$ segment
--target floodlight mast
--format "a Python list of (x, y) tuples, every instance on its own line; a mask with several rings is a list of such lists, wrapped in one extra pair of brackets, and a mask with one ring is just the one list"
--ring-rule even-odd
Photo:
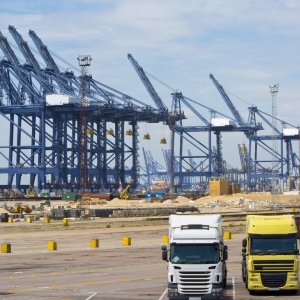
[(273, 150), (272, 157), (272, 199), (274, 206), (275, 211), (277, 210), (278, 200), (278, 193), (279, 193), (277, 185), (277, 179), (278, 175), (277, 168), (277, 162), (276, 155), (278, 151), (277, 130), (277, 96), (279, 85), (278, 83), (277, 85), (269, 86), (270, 91), (272, 98), (272, 125), (273, 129), (272, 136), (272, 152)]
[(87, 85), (86, 76), (88, 68), (92, 59), (89, 55), (81, 55), (77, 58), (80, 68), (81, 66), (81, 86), (80, 109), (80, 125), (79, 123), (80, 133), (79, 131), (80, 137), (80, 177), (79, 181), (80, 183), (80, 193), (86, 193), (87, 189), (88, 174), (87, 173), (87, 122), (88, 124), (87, 115), (87, 108), (88, 104), (87, 93)]

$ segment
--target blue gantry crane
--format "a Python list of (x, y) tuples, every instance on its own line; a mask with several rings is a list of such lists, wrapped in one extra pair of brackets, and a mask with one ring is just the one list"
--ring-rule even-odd
[[(23, 183), (27, 174), (30, 178), (30, 183), (42, 189), (60, 189), (79, 190), (79, 159), (80, 155), (79, 136), (81, 81), (81, 76), (76, 76), (73, 71), (59, 69), (48, 49), (34, 31), (28, 32), (47, 67), (43, 69), (29, 46), (13, 26), (9, 26), (9, 30), (17, 44), (24, 58), (20, 60), (12, 49), (7, 39), (0, 32), (0, 47), (5, 57), (0, 62), (0, 88), (1, 94), (0, 117), (2, 122), (8, 129), (8, 141), (3, 140), (0, 149), (0, 155), (8, 166), (0, 169), (0, 174), (7, 174), (7, 183), (0, 187), (5, 188), (10, 188), (14, 185), (18, 189), (27, 189), (28, 183)], [(106, 85), (96, 80), (89, 74), (84, 74), (87, 90), (88, 105), (85, 109), (88, 116), (87, 147), (87, 167), (88, 179), (87, 188), (95, 191), (104, 188), (114, 189), (127, 183), (126, 180), (133, 180), (138, 183), (139, 174), (138, 135), (138, 122), (168, 122), (168, 117), (165, 112)], [(53, 97), (65, 96), (65, 102), (53, 101)], [(131, 130), (131, 136), (125, 136), (125, 130), (129, 126)], [(177, 115), (175, 119), (180, 120), (183, 115)], [(21, 63), (25, 58), (25, 64)]]
[[(289, 176), (296, 175), (299, 169), (298, 166), (296, 154), (292, 152), (292, 140), (298, 140), (299, 138), (296, 127), (277, 118), (275, 118), (283, 124), (286, 124), (295, 129), (295, 134), (287, 135), (275, 128), (268, 118), (273, 118), (268, 113), (263, 112), (253, 105), (249, 109), (249, 114), (247, 122), (243, 119), (235, 107), (222, 86), (211, 73), (210, 77), (237, 122), (245, 128), (244, 132), (248, 140), (248, 151), (243, 163), (242, 168), (247, 170), (247, 185), (249, 189), (253, 190), (262, 182), (266, 183), (270, 179), (272, 178), (272, 168), (270, 168), (272, 161), (271, 157), (275, 157), (276, 163), (274, 167), (276, 168), (275, 172), (280, 180)], [(275, 130), (276, 134), (275, 138), (280, 142), (280, 151), (275, 153), (271, 146), (269, 146), (266, 142), (274, 139), (274, 135), (258, 135), (258, 131), (263, 129), (261, 122), (257, 122), (259, 117), (271, 130)], [(283, 142), (286, 142), (286, 155), (284, 152)], [(259, 152), (261, 155), (264, 151), (264, 158), (259, 159)], [(266, 159), (266, 154), (269, 154), (270, 159)]]
[[(150, 95), (158, 107), (169, 113), (171, 115), (174, 110), (179, 113), (182, 111), (182, 106), (187, 107), (200, 121), (204, 125), (184, 126), (183, 123), (183, 119), (173, 123), (169, 121), (169, 125), (173, 135), (170, 151), (170, 162), (178, 163), (179, 168), (177, 172), (172, 167), (167, 164), (169, 170), (174, 170), (174, 176), (177, 177), (178, 186), (182, 186), (185, 177), (190, 179), (190, 176), (204, 177), (208, 178), (212, 176), (221, 176), (225, 171), (223, 164), (224, 163), (222, 151), (222, 137), (221, 132), (243, 132), (250, 129), (254, 130), (256, 126), (250, 126), (244, 122), (238, 122), (238, 125), (232, 122), (227, 125), (212, 124), (211, 120), (208, 120), (199, 112), (204, 109), (213, 115), (217, 114), (235, 122), (235, 120), (215, 110), (186, 97), (179, 91), (175, 91), (172, 94), (172, 106), (171, 110), (167, 110), (161, 99), (148, 78), (143, 69), (133, 57), (130, 53), (128, 57)], [(183, 144), (187, 142), (188, 143), (197, 149), (198, 155), (192, 157), (201, 161), (201, 167), (193, 169), (184, 167), (187, 157), (183, 153)], [(179, 135), (179, 154), (172, 153), (172, 149), (174, 149), (174, 134)], [(208, 145), (201, 139), (195, 137), (196, 132), (208, 134)], [(212, 133), (214, 133), (216, 137), (216, 152), (213, 151), (212, 138)], [(211, 169), (213, 165), (217, 165), (215, 169)], [(195, 104), (201, 107), (195, 107)], [(170, 180), (172, 181), (172, 175)]]

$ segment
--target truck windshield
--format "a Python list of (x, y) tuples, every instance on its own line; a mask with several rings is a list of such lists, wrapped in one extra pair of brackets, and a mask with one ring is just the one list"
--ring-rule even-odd
[(272, 255), (277, 254), (297, 254), (297, 239), (296, 234), (278, 235), (259, 235), (253, 234), (249, 236), (250, 238), (250, 254)]
[(171, 244), (170, 249), (170, 262), (176, 264), (203, 264), (218, 263), (220, 259), (219, 249), (219, 245), (215, 244), (192, 244), (194, 245), (188, 244)]

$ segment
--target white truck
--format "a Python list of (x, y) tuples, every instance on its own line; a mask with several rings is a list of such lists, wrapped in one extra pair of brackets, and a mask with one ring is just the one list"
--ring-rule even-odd
[(226, 262), (228, 257), (227, 248), (223, 242), (223, 231), (221, 225), (222, 218), (221, 215), (170, 215), (169, 220), (169, 251), (165, 245), (162, 246), (162, 259), (168, 262), (168, 298), (171, 300), (219, 300), (223, 299), (223, 290), (226, 286), (227, 273)]

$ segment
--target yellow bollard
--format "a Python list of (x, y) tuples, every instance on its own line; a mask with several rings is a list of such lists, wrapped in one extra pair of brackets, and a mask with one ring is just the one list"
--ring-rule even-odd
[(1, 247), (1, 252), (4, 253), (11, 253), (11, 244), (5, 243), (3, 243)]
[(98, 248), (99, 246), (99, 240), (96, 238), (94, 238), (90, 240), (90, 248)]
[(292, 208), (292, 212), (295, 212), (297, 210), (294, 208)]
[(68, 226), (68, 219), (64, 218), (63, 220), (63, 224), (64, 226)]
[(48, 241), (48, 250), (52, 251), (53, 250), (57, 250), (57, 243), (54, 241)]
[(131, 237), (129, 237), (127, 236), (123, 238), (123, 246), (130, 246), (131, 244)]
[(224, 232), (224, 239), (231, 239), (231, 232)]
[(169, 240), (168, 241), (168, 236), (163, 236), (162, 239), (162, 243), (164, 244), (168, 244)]
[(49, 218), (45, 218), (44, 221), (45, 224), (49, 224), (50, 223), (50, 219)]
[(13, 218), (12, 217), (8, 217), (8, 223), (13, 223)]
[(28, 223), (32, 223), (32, 218), (28, 217), (26, 219), (27, 224)]

